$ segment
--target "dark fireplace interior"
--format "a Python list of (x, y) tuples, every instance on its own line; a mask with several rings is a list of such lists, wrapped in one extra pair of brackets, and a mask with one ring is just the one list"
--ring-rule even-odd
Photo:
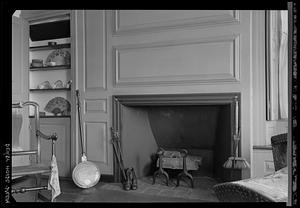
[(229, 172), (222, 166), (231, 154), (231, 140), (233, 124), (232, 120), (232, 108), (230, 104), (200, 104), (188, 105), (180, 104), (181, 105), (139, 106), (131, 106), (121, 105), (120, 118), (120, 132), (125, 166), (134, 168), (138, 177), (151, 176), (157, 168), (156, 163), (157, 156), (155, 154), (159, 146), (167, 150), (178, 150), (183, 148), (188, 150), (189, 155), (202, 156), (202, 164), (199, 170), (190, 171), (193, 176), (205, 176), (212, 177), (219, 181), (229, 181)]

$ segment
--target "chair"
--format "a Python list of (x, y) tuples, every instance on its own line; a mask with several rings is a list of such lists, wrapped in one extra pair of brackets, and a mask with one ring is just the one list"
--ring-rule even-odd
[[(18, 166), (12, 167), (12, 178), (13, 180), (18, 177), (29, 176), (35, 176), (36, 182), (36, 187), (25, 187), (14, 189), (13, 188), (11, 194), (23, 193), (29, 191), (36, 191), (35, 198), (35, 202), (39, 199), (48, 201), (49, 200), (40, 193), (40, 190), (47, 190), (49, 186), (41, 186), (41, 174), (46, 173), (51, 173), (51, 164), (45, 165), (41, 163), (41, 138), (48, 140), (52, 142), (52, 156), (55, 152), (55, 142), (58, 138), (56, 134), (48, 135), (43, 134), (40, 130), (39, 115), (39, 106), (36, 102), (28, 101), (26, 102), (12, 103), (12, 108), (23, 109), (21, 108), (32, 106), (34, 107), (35, 134), (36, 142), (36, 149), (24, 151), (12, 151), (12, 157), (30, 155), (35, 155), (35, 162), (31, 161), (29, 165), (23, 166)], [(22, 125), (22, 119), (18, 118), (13, 128), (13, 132), (12, 137), (19, 137), (21, 125)], [(16, 140), (15, 138), (12, 139)], [(48, 156), (51, 157), (51, 155)]]
[(273, 157), (274, 163), (275, 171), (279, 170), (287, 166), (287, 134), (285, 133), (286, 134), (281, 134), (271, 137), (271, 141)]
[(275, 171), (273, 174), (269, 174), (263, 177), (256, 177), (237, 181), (221, 183), (214, 186), (213, 188), (219, 200), (225, 202), (287, 202), (288, 190), (288, 182), (287, 159), (287, 134), (274, 135), (276, 136), (271, 137), (271, 141)]

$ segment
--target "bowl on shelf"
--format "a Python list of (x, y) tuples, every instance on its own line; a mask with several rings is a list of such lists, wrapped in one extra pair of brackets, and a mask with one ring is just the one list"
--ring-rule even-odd
[(71, 56), (69, 51), (65, 49), (57, 49), (53, 51), (48, 55), (48, 56), (46, 60), (46, 64), (50, 62), (55, 62), (57, 66), (62, 65), (70, 65)]
[(52, 89), (52, 87), (49, 81), (45, 81), (41, 83), (37, 86), (37, 89)]

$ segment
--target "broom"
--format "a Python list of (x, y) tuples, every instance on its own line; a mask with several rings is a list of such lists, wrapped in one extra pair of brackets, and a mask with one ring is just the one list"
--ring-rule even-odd
[(237, 96), (235, 96), (235, 106), (236, 114), (235, 112), (236, 117), (235, 121), (236, 127), (236, 131), (234, 137), (234, 152), (233, 156), (229, 157), (228, 159), (223, 165), (224, 168), (233, 169), (243, 169), (250, 168), (250, 166), (246, 159), (241, 157), (238, 157), (238, 148), (241, 136), (240, 133), (240, 129), (238, 126), (239, 111), (238, 107), (239, 105)]
[(232, 156), (228, 158), (228, 160), (224, 163), (223, 167), (225, 168), (232, 169), (245, 169), (250, 168), (250, 166), (246, 159), (241, 157), (238, 157), (238, 149), (237, 149), (239, 144), (240, 138), (240, 131), (238, 131), (239, 133), (235, 135), (234, 134), (235, 155)]

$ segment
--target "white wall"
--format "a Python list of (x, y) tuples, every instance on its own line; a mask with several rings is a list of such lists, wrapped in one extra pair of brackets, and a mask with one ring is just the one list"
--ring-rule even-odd
[[(22, 19), (16, 16), (12, 16), (12, 103), (23, 102), (28, 100), (28, 39), (25, 38), (28, 37), (28, 28), (26, 22)], [(29, 126), (28, 109), (17, 111), (12, 112), (14, 117), (16, 112), (18, 115), (22, 115), (22, 127), (19, 136), (19, 140), (13, 138), (12, 142), (13, 150), (29, 150), (29, 144), (30, 146), (29, 137)], [(21, 157), (14, 157), (12, 162), (14, 166), (23, 165), (29, 163), (29, 156)], [(16, 120), (12, 119), (12, 125), (17, 125), (14, 121)], [(14, 128), (11, 130), (15, 130), (18, 128)]]
[(252, 173), (252, 177), (262, 177), (266, 175), (274, 172), (275, 170), (273, 159), (273, 157), (272, 150), (268, 149), (254, 149), (253, 152), (253, 164), (254, 162)]

